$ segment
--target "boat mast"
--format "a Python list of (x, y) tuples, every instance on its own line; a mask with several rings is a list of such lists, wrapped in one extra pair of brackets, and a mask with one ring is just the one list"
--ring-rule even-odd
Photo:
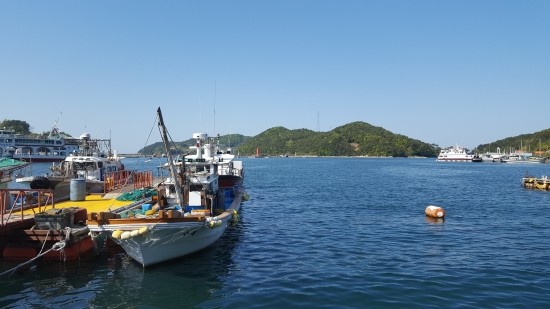
[[(158, 117), (159, 121), (158, 125), (161, 132), (161, 136), (164, 144), (168, 160), (168, 162), (172, 179), (173, 179), (176, 192), (176, 200), (179, 205), (184, 208), (182, 195), (181, 188), (178, 177), (169, 145), (168, 136), (166, 128), (164, 124), (163, 118), (160, 107), (158, 107), (157, 112)], [(183, 161), (182, 164), (186, 164)]]

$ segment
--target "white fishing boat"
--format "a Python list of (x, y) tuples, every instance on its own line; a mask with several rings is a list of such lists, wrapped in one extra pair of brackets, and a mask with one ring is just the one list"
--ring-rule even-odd
[(453, 146), (455, 147), (450, 147), (445, 149), (441, 149), (440, 153), (437, 158), (437, 161), (444, 162), (471, 162), (474, 158), (474, 154), (467, 151), (467, 149), (457, 146)]
[(111, 143), (110, 139), (102, 140), (91, 138), (90, 134), (84, 133), (79, 137), (78, 151), (69, 154), (63, 161), (58, 164), (54, 163), (50, 168), (50, 173), (44, 175), (30, 176), (23, 176), (16, 178), (16, 182), (30, 184), (31, 189), (56, 189), (56, 191), (61, 191), (59, 186), (62, 182), (65, 186), (69, 186), (71, 180), (77, 178), (86, 179), (86, 193), (99, 193), (104, 192), (104, 186), (108, 173), (120, 171), (125, 169), (120, 157), (111, 151)]
[(222, 236), (239, 211), (244, 192), (243, 181), (244, 176), (242, 162), (234, 160), (235, 156), (228, 152), (222, 153), (214, 144), (205, 144), (207, 134), (199, 133), (192, 135), (197, 139), (196, 154), (183, 156), (179, 159), (174, 160), (168, 140), (168, 133), (159, 107), (157, 114), (159, 127), (168, 158), (170, 176), (157, 186), (158, 196), (149, 203), (116, 210), (110, 212), (92, 213), (87, 223), (93, 234), (106, 234), (124, 249), (127, 254), (144, 267), (187, 255), (210, 246)]
[(496, 152), (487, 152), (483, 154), (480, 156), (484, 162), (501, 162), (501, 160), (504, 155), (501, 151), (500, 147), (497, 147)]
[(530, 156), (526, 159), (530, 162), (533, 163), (545, 163), (547, 158), (546, 157), (538, 156)]
[(504, 163), (529, 163), (532, 162), (527, 159), (532, 156), (532, 153), (528, 152), (520, 151), (512, 151), (509, 153), (504, 155), (500, 160)]

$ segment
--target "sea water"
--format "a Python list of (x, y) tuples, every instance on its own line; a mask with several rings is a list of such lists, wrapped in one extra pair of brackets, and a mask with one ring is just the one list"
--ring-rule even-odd
[[(412, 308), (417, 307), (504, 308), (549, 308), (550, 301), (550, 192), (526, 189), (519, 184), (525, 173), (536, 176), (550, 175), (550, 164), (444, 163), (429, 159), (333, 158), (245, 158), (245, 183), (250, 199), (242, 205), (239, 219), (215, 245), (192, 255), (144, 269), (121, 251), (105, 251), (94, 261), (40, 264), (27, 271), (0, 278), (0, 307), (9, 308), (31, 307), (36, 308)], [(442, 206), (446, 212), (445, 220), (435, 221), (425, 217), (424, 210), (429, 205)], [(137, 164), (137, 159), (124, 159), (128, 169)], [(4, 260), (0, 265), (4, 271), (15, 265)]]

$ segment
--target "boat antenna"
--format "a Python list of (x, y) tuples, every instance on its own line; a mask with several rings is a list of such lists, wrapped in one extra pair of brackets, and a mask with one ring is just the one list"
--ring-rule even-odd
[[(172, 154), (170, 150), (167, 130), (164, 123), (162, 114), (160, 106), (157, 110), (157, 115), (159, 120), (158, 124), (162, 139), (166, 152), (171, 176), (174, 182), (176, 193), (176, 200), (179, 205), (183, 208), (183, 201), (181, 189), (178, 176), (176, 172), (175, 164), (173, 160)], [(183, 161), (183, 166), (185, 163)]]

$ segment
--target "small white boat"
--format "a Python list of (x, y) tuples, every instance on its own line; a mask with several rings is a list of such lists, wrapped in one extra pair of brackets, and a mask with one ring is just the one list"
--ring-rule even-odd
[(501, 160), (504, 154), (502, 153), (500, 147), (497, 147), (497, 151), (495, 152), (487, 152), (481, 155), (482, 160), (485, 162), (501, 162)]
[(505, 155), (501, 158), (501, 162), (506, 163), (525, 163), (529, 162), (527, 158), (532, 155), (531, 154), (531, 153), (518, 152), (515, 152)]
[(243, 181), (244, 176), (242, 162), (233, 160), (235, 156), (227, 152), (223, 153), (212, 144), (204, 144), (207, 134), (197, 133), (192, 136), (197, 139), (196, 154), (182, 157), (174, 160), (170, 151), (167, 133), (160, 108), (157, 112), (159, 126), (168, 157), (170, 176), (157, 186), (158, 194), (156, 200), (127, 209), (115, 210), (109, 213), (91, 214), (91, 220), (86, 221), (91, 232), (97, 234), (104, 233), (122, 247), (129, 256), (144, 267), (187, 255), (210, 246), (222, 236), (239, 211), (244, 192)]
[(546, 161), (546, 157), (536, 156), (530, 156), (526, 159), (530, 162), (535, 163), (545, 163)]

